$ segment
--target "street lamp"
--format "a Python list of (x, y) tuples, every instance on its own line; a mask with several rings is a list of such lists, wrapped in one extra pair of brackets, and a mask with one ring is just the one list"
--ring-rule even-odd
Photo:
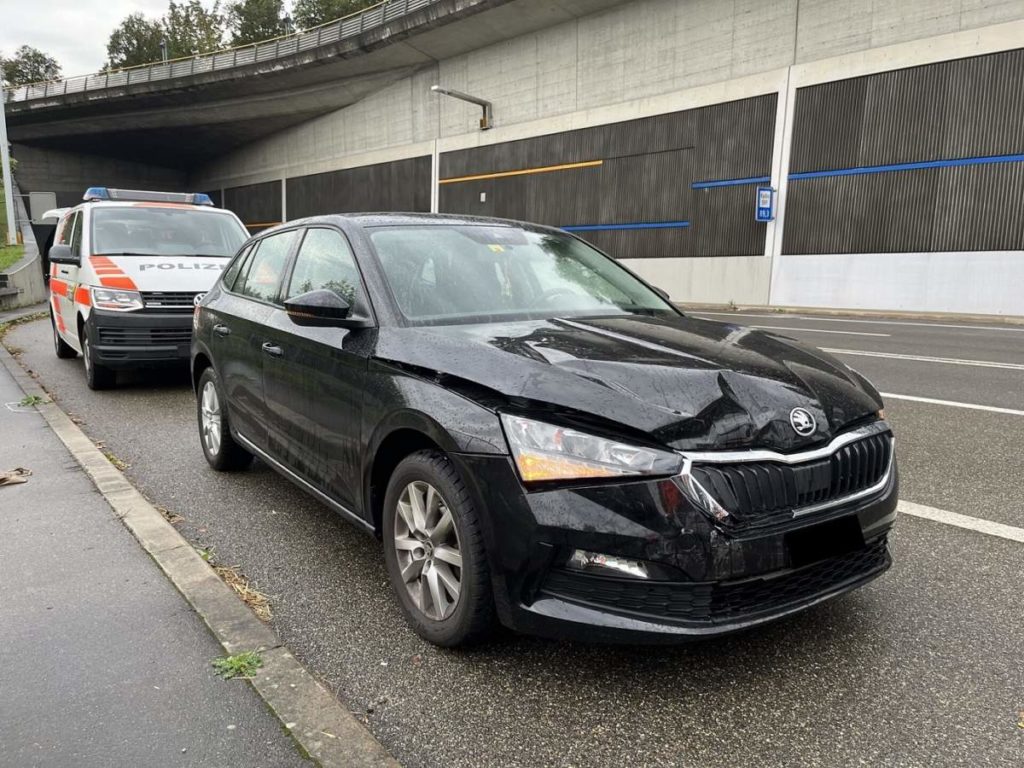
[(438, 85), (431, 85), (432, 92), (448, 96), (480, 106), (482, 109), (482, 116), (479, 124), (481, 130), (487, 130), (493, 127), (493, 117), (492, 102), (456, 90), (443, 88)]

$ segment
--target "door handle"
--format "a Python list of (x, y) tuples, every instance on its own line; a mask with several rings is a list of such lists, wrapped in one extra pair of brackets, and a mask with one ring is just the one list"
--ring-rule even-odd
[(214, 332), (219, 336), (224, 337), (228, 336), (231, 332), (230, 328), (222, 324), (218, 324), (213, 327)]
[(270, 342), (265, 342), (262, 346), (262, 350), (266, 353), (274, 357), (280, 357), (283, 355), (283, 351), (281, 347), (273, 344)]

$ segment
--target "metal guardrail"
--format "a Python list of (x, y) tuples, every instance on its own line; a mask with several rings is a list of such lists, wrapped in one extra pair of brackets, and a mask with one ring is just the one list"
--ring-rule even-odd
[(165, 62), (160, 62), (119, 70), (21, 86), (4, 90), (6, 103), (20, 102), (172, 79), (270, 61), (353, 37), (435, 3), (440, 0), (386, 0), (376, 5), (351, 15), (308, 30), (257, 43)]

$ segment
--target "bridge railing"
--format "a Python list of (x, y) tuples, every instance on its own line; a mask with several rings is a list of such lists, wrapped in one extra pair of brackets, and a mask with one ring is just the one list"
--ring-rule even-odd
[(270, 61), (354, 37), (439, 1), (435, 0), (386, 0), (376, 5), (346, 17), (303, 31), (256, 43), (189, 57), (106, 72), (26, 85), (5, 89), (4, 94), (6, 102), (20, 102), (172, 79)]

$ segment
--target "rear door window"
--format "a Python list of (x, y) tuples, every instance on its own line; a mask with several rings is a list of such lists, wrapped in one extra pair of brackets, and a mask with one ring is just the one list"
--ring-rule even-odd
[(243, 276), (239, 278), (234, 288), (235, 292), (254, 299), (267, 302), (276, 302), (290, 251), (296, 236), (296, 230), (290, 230), (263, 238), (257, 244), (255, 253), (250, 259)]
[(244, 249), (232, 263), (224, 274), (223, 280), (223, 284), (226, 289), (232, 290), (235, 281), (243, 265), (246, 261), (252, 249), (251, 245)]

